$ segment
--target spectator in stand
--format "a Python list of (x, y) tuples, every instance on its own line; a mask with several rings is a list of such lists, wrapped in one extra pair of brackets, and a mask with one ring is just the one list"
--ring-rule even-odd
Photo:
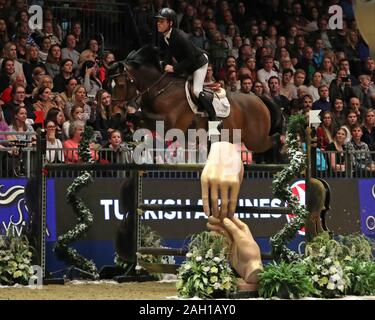
[(366, 111), (362, 128), (363, 134), (361, 138), (363, 142), (367, 143), (371, 151), (375, 151), (375, 110), (371, 108)]
[(329, 172), (334, 173), (331, 175), (341, 177), (345, 176), (346, 170), (345, 152), (346, 152), (345, 140), (347, 139), (347, 131), (342, 128), (340, 128), (336, 131), (333, 142), (329, 143), (326, 147), (326, 151), (333, 151), (328, 153), (329, 164), (330, 168)]
[(75, 50), (79, 52), (79, 53), (83, 51), (85, 48), (86, 44), (86, 40), (83, 38), (82, 33), (81, 23), (77, 21), (75, 21), (72, 26), (71, 34), (74, 36), (76, 41)]
[(257, 78), (262, 84), (264, 88), (265, 93), (269, 93), (268, 80), (273, 76), (278, 77), (278, 76), (277, 72), (273, 70), (274, 60), (272, 56), (266, 56), (263, 61), (263, 68), (257, 71)]
[(51, 92), (54, 92), (53, 87), (53, 79), (49, 75), (45, 75), (41, 77), (37, 87), (33, 90), (32, 94), (32, 98), (35, 99), (37, 99), (38, 94), (39, 90), (42, 86), (49, 87), (47, 88), (51, 89)]
[(98, 77), (100, 81), (104, 84), (105, 83), (107, 83), (108, 69), (113, 62), (115, 61), (115, 57), (113, 53), (108, 51), (108, 52), (104, 54), (101, 67), (99, 68)]
[[(54, 34), (53, 25), (53, 24), (51, 21), (45, 20), (43, 22), (43, 27), (42, 31), (39, 32), (37, 36), (37, 39), (49, 38), (51, 42), (51, 45), (60, 45), (61, 43), (61, 41), (58, 36)], [(40, 40), (41, 41), (36, 41), (39, 42), (41, 44), (42, 41)]]
[(52, 163), (63, 163), (65, 162), (63, 150), (63, 145), (61, 141), (57, 136), (56, 132), (57, 130), (57, 126), (55, 122), (51, 120), (46, 120), (45, 122), (46, 134), (46, 146), (47, 150), (46, 153), (46, 158), (47, 162)]
[(73, 106), (80, 106), (83, 110), (83, 115), (81, 119), (80, 120), (92, 122), (95, 118), (94, 117), (94, 111), (89, 103), (90, 102), (91, 103), (89, 98), (87, 98), (86, 90), (84, 86), (82, 85), (77, 85), (74, 90), (73, 93), (73, 104), (67, 104), (65, 108), (65, 115), (67, 118), (71, 118), (70, 117), (71, 110)]
[(76, 45), (76, 39), (74, 35), (69, 33), (66, 37), (66, 47), (63, 47), (61, 51), (62, 58), (63, 60), (68, 59), (70, 59), (73, 63), (73, 69), (76, 69), (78, 66), (80, 55), (80, 53), (75, 49)]
[(299, 104), (298, 100), (301, 100), (302, 109), (304, 113), (309, 111), (312, 110), (313, 106), (313, 99), (311, 95), (309, 94), (305, 94), (299, 99), (292, 100), (292, 102), (290, 102), (298, 105)]
[(317, 38), (316, 40), (315, 38), (313, 49), (313, 59), (314, 65), (318, 68), (320, 68), (322, 64), (324, 56), (323, 44), (323, 40), (319, 38)]
[(43, 86), (39, 88), (37, 96), (37, 100), (36, 103), (34, 103), (33, 107), (35, 111), (43, 111), (44, 115), (44, 117), (51, 108), (55, 108), (57, 107), (55, 103), (53, 102), (51, 98), (51, 94), (52, 92), (50, 88)]
[(295, 39), (295, 44), (293, 50), (290, 52), (294, 53), (292, 54), (293, 58), (293, 65), (295, 65), (301, 62), (303, 58), (304, 54), (304, 51), (306, 47), (306, 44), (304, 36), (300, 35), (298, 35)]
[(237, 69), (237, 65), (236, 58), (233, 56), (228, 56), (225, 61), (225, 63), (223, 67), (221, 68), (220, 69), (218, 73), (218, 80), (225, 80), (226, 76), (227, 78), (228, 70), (234, 67), (236, 71)]
[(1, 17), (0, 18), (0, 52), (2, 51), (6, 43), (8, 43), (10, 39), (9, 38), (7, 28), (6, 20)]
[(5, 44), (3, 51), (3, 57), (0, 61), (1, 68), (3, 68), (3, 61), (5, 58), (10, 59), (13, 61), (16, 74), (22, 74), (24, 75), (22, 64), (18, 61), (17, 56), (17, 49), (15, 44), (11, 42), (9, 42)]
[(130, 160), (129, 154), (124, 154), (127, 153), (124, 145), (123, 144), (123, 140), (121, 132), (118, 130), (114, 130), (110, 132), (108, 141), (107, 143), (103, 145), (103, 149), (107, 149), (105, 150), (101, 150), (100, 155), (100, 159), (103, 160), (108, 163), (118, 163), (131, 162), (129, 161), (125, 161), (126, 157)]
[(363, 74), (367, 74), (369, 75), (372, 82), (375, 83), (375, 62), (374, 58), (370, 57), (368, 57), (365, 61), (364, 67), (363, 70)]
[(301, 69), (297, 69), (295, 73), (294, 72), (293, 83), (293, 89), (292, 98), (294, 99), (298, 98), (298, 88), (300, 88), (304, 84), (306, 76), (306, 72), (305, 71)]
[(288, 31), (286, 39), (286, 47), (288, 48), (289, 52), (293, 52), (296, 46), (296, 38), (298, 34), (298, 30), (296, 26), (291, 26), (288, 30)]
[(185, 8), (181, 21), (179, 24), (179, 28), (185, 32), (185, 33), (192, 34), (193, 29), (194, 19), (196, 17), (196, 13), (195, 8), (191, 5), (187, 5)]
[(318, 88), (323, 84), (322, 80), (322, 76), (321, 72), (317, 71), (316, 71), (313, 76), (311, 84), (308, 88), (309, 92), (309, 93), (313, 98), (314, 103), (316, 101), (320, 98), (319, 95)]
[(213, 33), (211, 40), (210, 40), (208, 46), (209, 44), (208, 50), (210, 59), (217, 70), (220, 70), (223, 66), (226, 59), (228, 57), (229, 47), (223, 36), (220, 31), (217, 31)]
[(42, 37), (40, 43), (40, 49), (38, 55), (38, 60), (44, 64), (45, 64), (47, 60), (48, 53), (51, 47), (51, 41), (49, 37)]
[(98, 41), (96, 38), (91, 38), (88, 42), (87, 49), (92, 51), (94, 55), (95, 61), (98, 62), (99, 62), (101, 57), (100, 54), (99, 42)]
[(270, 93), (269, 94), (273, 102), (283, 111), (288, 112), (290, 108), (290, 103), (288, 99), (280, 93), (280, 82), (278, 78), (279, 77), (273, 76), (268, 81), (268, 85), (270, 89)]
[(66, 81), (73, 77), (73, 70), (74, 62), (70, 59), (65, 59), (61, 61), (60, 66), (60, 73), (54, 77), (54, 84), (55, 92), (59, 92), (60, 93), (64, 91), (65, 87)]
[(66, 140), (70, 138), (69, 133), (69, 129), (71, 125), (74, 121), (83, 121), (84, 124), (87, 122), (82, 120), (83, 118), (83, 109), (81, 106), (77, 105), (73, 105), (71, 109), (70, 110), (69, 116), (67, 118), (68, 120), (64, 122), (62, 126), (63, 140)]
[(340, 127), (342, 128), (347, 132), (347, 136), (345, 142), (346, 143), (350, 141), (351, 139), (351, 130), (354, 125), (359, 124), (357, 113), (354, 111), (349, 110), (347, 114), (346, 115), (346, 119), (344, 125)]
[(32, 92), (37, 88), (41, 80), (41, 79), (46, 73), (45, 69), (41, 68), (42, 67), (39, 67), (35, 68), (32, 74), (32, 81), (30, 84), (28, 81), (26, 88), (26, 94), (29, 96), (31, 96)]
[(111, 127), (111, 114), (112, 104), (111, 95), (106, 91), (101, 89), (97, 93), (95, 98), (96, 102), (96, 116), (93, 125), (93, 127), (95, 130), (100, 132), (102, 143), (108, 140), (110, 130), (114, 130)]
[(253, 86), (253, 82), (250, 76), (245, 76), (240, 78), (241, 85), (240, 92), (246, 94), (254, 95), (254, 94), (251, 90)]
[[(78, 120), (72, 122), (69, 128), (69, 139), (63, 142), (65, 161), (67, 163), (78, 163), (82, 162), (78, 154), (78, 148), (81, 141), (85, 126), (85, 122)], [(97, 152), (93, 148), (93, 144), (90, 144), (91, 150), (91, 156), (93, 160), (98, 160), (98, 156)]]
[(79, 81), (84, 85), (88, 97), (95, 97), (98, 91), (102, 89), (102, 84), (98, 77), (97, 78), (98, 70), (98, 66), (95, 62), (91, 61), (86, 61), (83, 65), (81, 71)]
[(358, 77), (359, 81), (359, 85), (353, 86), (352, 89), (354, 94), (358, 99), (359, 97), (361, 107), (365, 108), (367, 109), (372, 107), (371, 96), (371, 90), (375, 90), (374, 84), (372, 82), (371, 84), (371, 79), (369, 75), (365, 74), (363, 74)]
[(25, 94), (25, 89), (24, 85), (20, 84), (16, 84), (12, 87), (12, 91), (11, 94), (12, 100), (4, 105), (2, 109), (4, 116), (5, 121), (9, 124), (11, 124), (15, 110), (19, 107), (25, 107), (27, 111), (28, 117), (33, 119), (34, 117), (32, 105), (30, 104), (28, 100), (25, 100), (26, 95)]
[(247, 59), (253, 57), (254, 55), (254, 53), (250, 44), (247, 43), (243, 43), (241, 47), (239, 49), (239, 56), (237, 60), (237, 66), (242, 67)]
[(49, 75), (53, 78), (55, 78), (61, 71), (61, 64), (62, 58), (61, 53), (61, 49), (59, 45), (55, 44), (56, 45), (52, 45), (49, 51), (46, 62), (45, 66)]
[(292, 100), (294, 95), (296, 95), (295, 93), (296, 89), (294, 85), (293, 84), (293, 71), (290, 69), (284, 69), (281, 76), (281, 83), (280, 94), (281, 94), (289, 99), (287, 100)]
[(321, 150), (325, 150), (325, 149), (328, 144), (333, 142), (334, 133), (335, 133), (337, 129), (336, 128), (334, 124), (333, 118), (333, 114), (329, 111), (324, 111), (321, 117), (322, 121), (317, 129), (317, 140), (318, 146)]
[(11, 77), (11, 83), (4, 91), (0, 93), (0, 100), (5, 104), (11, 101), (12, 97), (11, 93), (12, 91), (13, 86), (17, 84), (21, 84), (24, 86), (26, 85), (26, 81), (22, 74), (21, 75), (13, 74)]
[(28, 135), (24, 133), (33, 133), (34, 131), (33, 127), (32, 126), (29, 122), (27, 118), (27, 112), (26, 108), (22, 106), (18, 106), (14, 111), (14, 113), (12, 116), (11, 123), (9, 126), (9, 131), (13, 132), (17, 132), (17, 134), (15, 134), (16, 139), (19, 140), (24, 141), (28, 141), (31, 146), (32, 141), (35, 141), (35, 136), (33, 135)]
[(302, 14), (302, 7), (300, 3), (295, 1), (292, 5), (292, 13), (287, 19), (287, 24), (290, 26), (294, 26), (297, 28), (299, 33), (304, 34), (306, 29), (305, 29), (307, 25), (308, 27), (309, 21)]
[(322, 85), (318, 88), (319, 98), (319, 99), (313, 103), (313, 110), (320, 110), (324, 112), (325, 111), (331, 111), (332, 107), (332, 106), (329, 100), (329, 90), (328, 86), (324, 85)]
[(358, 81), (355, 75), (351, 73), (351, 68), (349, 60), (347, 58), (343, 58), (339, 60), (339, 70), (345, 70), (346, 76), (349, 77), (350, 82), (353, 86), (358, 84)]
[(222, 85), (222, 86), (226, 91), (231, 92), (235, 92), (239, 90), (241, 86), (240, 83), (239, 79), (238, 81), (237, 71), (235, 70), (231, 70), (229, 69), (227, 73), (227, 76)]
[(249, 57), (251, 58), (246, 59), (245, 63), (245, 67), (250, 70), (251, 74), (251, 77), (254, 82), (257, 78), (256, 61), (254, 57)]
[(37, 46), (28, 46), (26, 49), (26, 60), (23, 64), (23, 69), (27, 82), (31, 84), (33, 81), (32, 75), (34, 70), (38, 67), (43, 69), (46, 73), (46, 68), (44, 64), (45, 63), (40, 62), (38, 56), (39, 58), (39, 50)]
[(338, 71), (336, 79), (332, 81), (330, 87), (329, 85), (329, 90), (330, 100), (333, 101), (337, 98), (343, 99), (342, 100), (346, 103), (348, 103), (349, 99), (354, 95), (352, 89), (352, 83), (350, 79), (347, 75), (346, 71), (342, 69)]
[(56, 126), (55, 136), (61, 141), (64, 141), (64, 137), (65, 139), (62, 129), (63, 125), (65, 121), (65, 117), (63, 112), (60, 109), (56, 108), (50, 108), (46, 116), (46, 121), (50, 121), (49, 120), (54, 122)]
[(375, 171), (375, 164), (372, 160), (369, 147), (365, 142), (361, 141), (363, 134), (362, 128), (358, 123), (351, 128), (351, 134), (352, 138), (347, 144), (347, 149), (350, 156), (353, 174), (354, 177), (366, 177), (367, 173)]
[(313, 59), (313, 49), (310, 47), (305, 47), (303, 51), (303, 57), (301, 61), (295, 66), (298, 69), (303, 69), (306, 73), (305, 83), (306, 85), (310, 83), (312, 79), (314, 73), (318, 68)]
[(48, 22), (52, 24), (52, 31), (53, 35), (57, 37), (59, 45), (62, 41), (62, 29), (60, 25), (57, 22), (53, 15), (53, 11), (52, 8), (44, 6), (43, 7), (43, 20), (46, 24)]
[(65, 85), (65, 89), (61, 94), (60, 92), (60, 97), (61, 97), (64, 103), (64, 105), (71, 104), (73, 103), (73, 93), (78, 83), (77, 79), (73, 77), (68, 79), (67, 78)]
[(213, 74), (213, 68), (212, 64), (209, 63), (207, 69), (206, 78), (205, 76), (204, 85), (205, 86), (212, 88), (214, 90), (219, 87), (220, 87), (220, 85), (216, 80)]
[(345, 124), (346, 116), (344, 110), (344, 101), (340, 98), (336, 98), (333, 102), (333, 110), (332, 112), (334, 125), (336, 128), (340, 127)]
[(6, 88), (10, 86), (11, 78), (14, 75), (16, 75), (14, 64), (14, 60), (13, 60), (9, 58), (4, 58), (2, 62), (0, 76), (0, 93), (2, 93)]
[(359, 76), (361, 68), (361, 64), (369, 55), (369, 50), (367, 46), (361, 39), (360, 41), (357, 31), (353, 30), (350, 30), (347, 39), (347, 44), (344, 50), (347, 58), (349, 60), (354, 76)]
[(208, 41), (207, 37), (202, 25), (202, 20), (195, 18), (193, 21), (193, 26), (191, 34), (191, 40), (192, 42), (195, 46), (200, 48), (203, 49), (206, 47), (206, 44)]
[(333, 60), (329, 57), (325, 56), (323, 60), (321, 71), (323, 79), (322, 78), (323, 83), (329, 86), (334, 79), (336, 79), (336, 74), (334, 71), (334, 67), (332, 61)]
[(359, 122), (362, 123), (363, 119), (367, 109), (362, 107), (360, 101), (357, 97), (351, 97), (348, 104), (348, 110), (355, 112), (357, 116)]
[(262, 96), (265, 92), (264, 93), (264, 88), (262, 83), (258, 81), (255, 81), (253, 86), (252, 91), (253, 91), (255, 95), (260, 96)]

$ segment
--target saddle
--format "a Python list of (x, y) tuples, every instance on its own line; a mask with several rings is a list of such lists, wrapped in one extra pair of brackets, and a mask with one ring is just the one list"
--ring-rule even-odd
[[(221, 119), (228, 117), (230, 113), (230, 104), (228, 99), (226, 95), (226, 91), (220, 87), (216, 90), (217, 86), (208, 85), (204, 86), (203, 90), (207, 99), (210, 99), (215, 110), (217, 117)], [(198, 115), (202, 117), (206, 117), (208, 116), (205, 110), (203, 110), (193, 92), (193, 84), (192, 79), (188, 79), (185, 84), (186, 97), (189, 105), (194, 114)]]

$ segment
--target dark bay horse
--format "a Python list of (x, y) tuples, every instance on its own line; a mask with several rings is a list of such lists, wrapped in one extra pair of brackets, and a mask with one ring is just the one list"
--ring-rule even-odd
[[(163, 120), (165, 129), (177, 128), (185, 132), (195, 124), (196, 129), (207, 127), (207, 120), (201, 117), (197, 119), (189, 106), (185, 92), (185, 78), (177, 77), (172, 74), (162, 74), (160, 67), (159, 55), (157, 49), (151, 46), (145, 46), (136, 51), (131, 52), (126, 59), (122, 61), (123, 71), (126, 77), (125, 96), (127, 101), (135, 97), (135, 87), (138, 92), (137, 96), (143, 111), (150, 120)], [(263, 152), (270, 149), (277, 138), (281, 130), (282, 117), (279, 108), (266, 98), (262, 99), (254, 95), (249, 95), (241, 93), (226, 93), (231, 106), (231, 111), (229, 116), (223, 120), (223, 129), (241, 129), (241, 140), (249, 150), (256, 152)], [(274, 140), (272, 134), (276, 134)]]

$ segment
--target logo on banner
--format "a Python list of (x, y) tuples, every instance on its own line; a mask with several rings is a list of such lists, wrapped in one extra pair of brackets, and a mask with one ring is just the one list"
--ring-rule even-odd
[(360, 206), (361, 230), (366, 236), (375, 236), (375, 179), (360, 179), (359, 184)]
[(8, 188), (4, 185), (0, 185), (0, 209), (1, 233), (6, 234), (10, 233), (14, 236), (21, 236), (23, 232), (26, 225), (26, 221), (25, 217), (28, 216), (28, 210), (24, 198), (24, 186), (20, 185), (14, 185)]
[[(292, 193), (298, 198), (301, 205), (305, 205), (306, 201), (306, 189), (305, 182), (304, 180), (300, 180), (291, 185), (291, 189)], [(286, 217), (289, 224), (294, 218), (296, 216), (293, 214), (286, 215)], [(305, 235), (305, 227), (302, 227), (298, 232), (299, 235)]]

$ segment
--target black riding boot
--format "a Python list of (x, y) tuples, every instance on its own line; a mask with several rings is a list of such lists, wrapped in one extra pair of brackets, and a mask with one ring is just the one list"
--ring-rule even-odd
[(216, 113), (211, 101), (209, 101), (206, 97), (204, 91), (200, 92), (198, 99), (200, 105), (207, 111), (209, 119), (209, 121), (217, 121)]

